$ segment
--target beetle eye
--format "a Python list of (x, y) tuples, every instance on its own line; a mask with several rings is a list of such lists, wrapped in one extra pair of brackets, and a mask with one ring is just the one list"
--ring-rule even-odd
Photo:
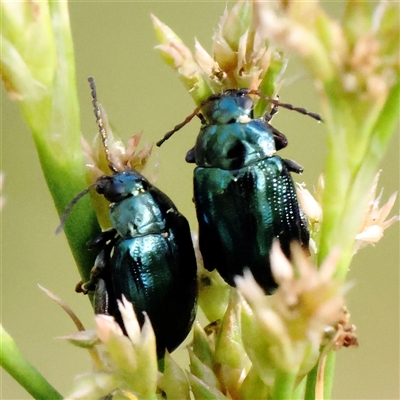
[(126, 191), (125, 186), (120, 180), (108, 176), (104, 176), (99, 178), (96, 187), (96, 191), (100, 194), (104, 195), (105, 198), (111, 202), (119, 201), (125, 192)]
[(97, 179), (96, 186), (96, 191), (100, 194), (102, 194), (108, 189), (106, 188), (110, 186), (110, 177), (106, 176), (102, 176)]
[(252, 99), (250, 97), (246, 96), (243, 96), (238, 99), (238, 106), (244, 109), (249, 110), (247, 109), (252, 109), (254, 104)]

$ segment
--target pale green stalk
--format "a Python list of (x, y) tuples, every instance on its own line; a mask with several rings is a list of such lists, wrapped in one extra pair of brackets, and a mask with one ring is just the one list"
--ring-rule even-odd
[[(70, 29), (67, 2), (63, 1), (27, 2), (2, 2), (3, 24), (2, 34), (1, 73), (5, 87), (11, 97), (19, 102), (23, 116), (32, 133), (45, 177), (59, 215), (63, 213), (72, 199), (87, 187), (87, 176), (82, 154), (79, 107), (76, 86), (73, 47)], [(87, 280), (94, 261), (94, 254), (87, 250), (85, 244), (100, 231), (89, 197), (83, 199), (76, 205), (66, 221), (64, 230), (83, 280)]]
[[(302, 57), (305, 65), (315, 80), (320, 97), (321, 111), (328, 133), (328, 152), (324, 172), (325, 186), (322, 199), (323, 219), (317, 243), (318, 251), (317, 257), (319, 265), (335, 247), (341, 249), (335, 276), (344, 281), (354, 252), (355, 238), (365, 214), (373, 181), (398, 122), (400, 105), (399, 66), (399, 23), (400, 15), (398, 5), (391, 3), (375, 3), (348, 1), (342, 21), (338, 22), (331, 20), (316, 3), (292, 3), (287, 7), (285, 18), (275, 20), (277, 30), (281, 28), (296, 31), (300, 40), (296, 45), (285, 43)], [(331, 398), (335, 355), (331, 352), (327, 357), (324, 379), (324, 398)], [(308, 376), (306, 398), (314, 398), (313, 387), (316, 381), (316, 367)]]
[(20, 351), (12, 338), (0, 324), (0, 365), (35, 399), (42, 400), (53, 399), (55, 400), (63, 398), (35, 368), (24, 356)]
[[(67, 1), (1, 2), (2, 22), (1, 40), (2, 48), (0, 66), (3, 83), (11, 98), (18, 101), (23, 116), (31, 131), (37, 150), (44, 175), (59, 215), (63, 213), (72, 199), (88, 186), (80, 139), (80, 120), (75, 75), (73, 47), (70, 29)], [(100, 231), (89, 197), (81, 200), (68, 217), (63, 227), (83, 281), (87, 280), (94, 261), (94, 254), (88, 252), (85, 244)], [(47, 399), (62, 398), (29, 363), (19, 351), (10, 337), (3, 331), (2, 336), (2, 365), (12, 376), (36, 398)]]

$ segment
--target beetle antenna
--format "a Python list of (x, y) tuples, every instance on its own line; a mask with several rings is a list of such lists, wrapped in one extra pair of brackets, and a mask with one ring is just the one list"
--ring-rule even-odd
[(106, 130), (103, 123), (102, 112), (97, 98), (96, 87), (95, 82), (93, 77), (89, 77), (88, 80), (90, 86), (92, 98), (92, 104), (94, 108), (94, 114), (96, 118), (96, 122), (98, 126), (102, 141), (105, 152), (106, 159), (108, 163), (109, 168), (114, 172), (118, 172), (117, 168), (113, 165), (108, 145), (108, 139), (107, 135)]
[(284, 108), (301, 113), (301, 114), (309, 116), (314, 119), (320, 122), (324, 121), (320, 115), (316, 113), (310, 112), (303, 108), (293, 106), (293, 105), (287, 103), (283, 103), (278, 100), (268, 97), (258, 90), (253, 89), (255, 90), (249, 90), (247, 94), (251, 94), (256, 95), (265, 100), (269, 102), (275, 106)]
[(192, 120), (194, 117), (199, 115), (201, 108), (205, 106), (205, 105), (216, 98), (214, 97), (219, 95), (218, 94), (215, 94), (211, 95), (206, 99), (202, 101), (188, 117), (181, 123), (175, 126), (171, 131), (167, 132), (161, 140), (155, 144), (159, 147), (167, 140), (176, 132), (178, 131)]
[[(277, 113), (277, 107), (281, 107), (284, 108), (301, 113), (301, 114), (309, 116), (317, 121), (322, 122), (322, 118), (319, 114), (307, 111), (306, 109), (300, 107), (296, 107), (292, 105), (287, 103), (283, 103), (278, 100), (268, 97), (258, 90), (253, 89), (249, 89), (246, 93), (256, 95), (265, 100), (269, 102), (275, 106), (272, 111), (270, 115), (269, 121), (273, 115)], [(201, 108), (208, 103), (213, 100), (215, 95), (211, 95), (211, 96), (200, 103), (195, 109), (184, 121), (177, 125), (170, 131), (165, 134), (163, 138), (155, 143), (159, 147), (173, 135), (191, 121), (195, 116), (199, 115)]]
[(60, 233), (63, 229), (65, 225), (67, 219), (69, 215), (73, 208), (79, 200), (87, 194), (92, 188), (96, 186), (97, 182), (95, 182), (74, 197), (68, 205), (62, 214), (60, 218), (60, 223), (55, 232), (56, 235)]
[(184, 121), (177, 125), (170, 131), (166, 133), (162, 139), (157, 142), (156, 143), (157, 147), (159, 147), (167, 140), (176, 132), (178, 131), (187, 124), (196, 116), (198, 115), (200, 110), (204, 105), (207, 101), (203, 101), (190, 115), (186, 117)]

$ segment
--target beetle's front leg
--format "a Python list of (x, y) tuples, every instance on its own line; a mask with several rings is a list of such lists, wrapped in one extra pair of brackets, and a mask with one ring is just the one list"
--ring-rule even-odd
[(111, 292), (110, 269), (111, 252), (116, 240), (112, 240), (101, 250), (96, 258), (93, 268), (92, 268), (89, 281), (85, 282), (79, 282), (76, 287), (76, 292), (86, 294), (93, 292), (93, 305), (95, 314), (103, 314), (116, 315), (116, 305), (115, 300)]
[(271, 121), (274, 115), (276, 115), (278, 111), (278, 106), (274, 105), (270, 112), (269, 113), (267, 112), (262, 116), (262, 120), (268, 127), (272, 132), (276, 150), (278, 151), (284, 148), (288, 145), (288, 141), (286, 136), (281, 132), (277, 129), (271, 125)]
[(109, 264), (110, 257), (112, 249), (116, 240), (116, 230), (113, 228), (103, 232), (97, 237), (89, 242), (87, 245), (89, 248), (98, 247), (102, 247), (102, 248), (97, 256), (93, 267), (91, 271), (89, 281), (84, 283), (81, 281), (76, 285), (75, 290), (78, 294), (79, 293), (87, 294), (88, 292), (92, 292), (96, 290), (96, 286), (99, 280), (104, 274), (104, 272)]
[(86, 245), (89, 249), (92, 249), (98, 247), (105, 247), (107, 243), (107, 242), (111, 241), (115, 242), (117, 232), (115, 228), (111, 228), (104, 231), (99, 235), (95, 238), (89, 241)]
[(89, 281), (83, 283), (81, 280), (76, 286), (75, 291), (79, 293), (87, 294), (94, 291), (99, 280), (105, 272), (107, 267), (109, 264), (110, 254), (111, 248), (107, 245), (104, 249), (100, 251), (100, 252), (96, 258), (94, 265), (91, 271)]
[(272, 132), (276, 150), (278, 151), (286, 147), (287, 147), (288, 143), (287, 137), (284, 134), (274, 127), (272, 125), (268, 124), (268, 125)]
[(277, 105), (273, 105), (271, 110), (270, 112), (266, 112), (263, 116), (264, 121), (269, 124), (272, 120), (273, 116), (277, 114), (279, 110), (279, 109)]

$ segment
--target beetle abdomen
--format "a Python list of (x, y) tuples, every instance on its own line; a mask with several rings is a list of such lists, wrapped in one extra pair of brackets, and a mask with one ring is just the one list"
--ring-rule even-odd
[(243, 269), (250, 269), (255, 278), (267, 293), (271, 293), (277, 286), (272, 277), (269, 257), (273, 239), (278, 238), (286, 255), (290, 257), (290, 243), (294, 240), (300, 241), (303, 247), (308, 247), (308, 232), (302, 221), (293, 181), (282, 159), (278, 156), (273, 156), (236, 170), (224, 170), (216, 168), (196, 168), (194, 175), (194, 194), (199, 226), (199, 242), (205, 267), (210, 270), (216, 268), (228, 284), (234, 285), (234, 276), (243, 274)]
[(123, 239), (116, 243), (111, 261), (112, 267), (112, 283), (113, 291), (119, 299), (123, 295), (133, 303), (140, 325), (144, 322), (143, 312), (147, 313), (154, 329), (157, 340), (157, 346), (159, 354), (163, 354), (165, 348), (172, 352), (182, 342), (189, 332), (195, 316), (196, 290), (196, 278), (194, 273), (190, 282), (182, 274), (182, 269), (191, 267), (191, 265), (181, 265), (184, 260), (173, 249), (167, 237), (157, 234), (150, 234), (129, 239)]

